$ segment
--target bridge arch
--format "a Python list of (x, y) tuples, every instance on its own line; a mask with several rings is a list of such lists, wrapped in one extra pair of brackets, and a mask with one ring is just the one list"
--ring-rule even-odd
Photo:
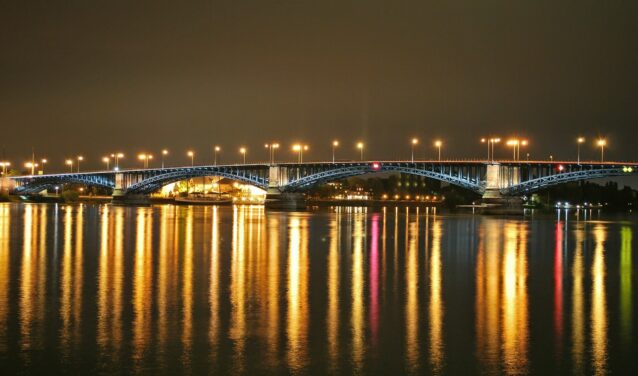
[(302, 191), (317, 185), (340, 179), (374, 173), (392, 172), (396, 172), (425, 177), (437, 180), (458, 186), (480, 194), (484, 192), (484, 187), (481, 181), (481, 170), (471, 171), (469, 169), (459, 168), (455, 169), (449, 168), (447, 169), (440, 165), (434, 164), (404, 163), (363, 163), (354, 165), (345, 165), (318, 171), (304, 175), (289, 181), (284, 187), (284, 191)]
[(65, 184), (80, 184), (92, 187), (97, 187), (109, 189), (113, 189), (115, 187), (113, 174), (105, 175), (93, 175), (87, 174), (85, 175), (69, 174), (63, 175), (52, 175), (37, 177), (18, 178), (14, 179), (18, 185), (14, 189), (14, 193), (19, 194), (32, 194), (40, 192), (46, 189), (50, 189)]
[(548, 187), (565, 183), (602, 178), (606, 178), (620, 176), (634, 175), (638, 172), (638, 168), (627, 169), (627, 167), (612, 167), (608, 168), (600, 168), (575, 171), (559, 173), (547, 176), (540, 177), (528, 180), (501, 190), (501, 194), (506, 195), (519, 195), (534, 192)]
[(249, 184), (265, 190), (267, 189), (267, 179), (260, 174), (255, 174), (245, 170), (228, 171), (224, 169), (208, 168), (209, 169), (195, 168), (190, 169), (180, 169), (162, 173), (149, 177), (127, 187), (124, 191), (128, 194), (149, 194), (157, 191), (168, 184), (193, 178), (209, 176), (217, 176), (227, 178)]

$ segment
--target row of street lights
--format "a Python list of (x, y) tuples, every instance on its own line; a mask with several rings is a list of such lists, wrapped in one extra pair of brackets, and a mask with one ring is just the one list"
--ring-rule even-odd
[[(506, 141), (506, 145), (512, 147), (513, 153), (513, 160), (520, 160), (520, 150), (521, 146), (529, 146), (529, 141), (525, 139), (520, 139), (514, 138)], [(490, 137), (479, 140), (487, 146), (487, 161), (494, 161), (495, 145), (501, 142), (501, 138), (497, 137)], [(124, 153), (118, 152), (103, 157), (102, 160), (106, 165), (106, 170), (110, 169), (112, 159), (114, 162), (114, 170), (119, 170), (119, 160), (124, 158)], [(75, 171), (79, 174), (81, 162), (85, 159), (82, 155), (75, 158), (70, 158), (65, 160), (65, 164), (69, 166), (69, 172), (73, 173), (75, 164)], [(306, 144), (297, 143), (292, 145), (292, 151), (297, 153), (297, 159), (298, 163), (303, 163), (303, 153), (309, 150), (309, 146)], [(268, 151), (268, 159), (270, 164), (275, 163), (275, 152), (280, 148), (280, 144), (276, 142), (265, 143), (265, 147)], [(33, 158), (32, 161), (25, 163), (25, 167), (30, 169), (33, 176), (37, 167), (42, 166), (42, 172), (48, 159), (41, 159), (39, 164)], [(139, 153), (138, 158), (143, 164), (143, 168), (149, 168), (150, 161), (155, 157), (148, 153)], [(419, 143), (419, 138), (412, 138), (410, 141), (411, 161), (414, 162), (415, 158), (415, 149)], [(604, 150), (608, 142), (604, 139), (600, 138), (596, 140), (597, 147), (600, 147), (601, 157), (601, 162), (604, 162)], [(577, 163), (580, 164), (581, 160), (580, 146), (587, 140), (583, 137), (577, 137)], [(339, 140), (334, 140), (331, 145), (332, 147), (332, 162), (336, 163), (336, 150), (340, 145)], [(356, 148), (359, 152), (360, 160), (364, 161), (364, 143), (359, 141), (355, 144)], [(438, 160), (441, 161), (441, 150), (444, 143), (440, 140), (435, 140), (433, 144), (438, 153)], [(221, 151), (221, 147), (216, 144), (213, 148), (213, 162), (216, 166), (218, 162), (218, 155)], [(238, 149), (243, 163), (246, 164), (246, 157), (249, 149), (243, 146)], [(11, 163), (3, 160), (0, 164), (3, 176), (7, 174), (7, 170)], [(161, 150), (161, 167), (165, 169), (165, 158), (170, 152), (166, 149)], [(186, 155), (190, 158), (191, 166), (194, 166), (195, 151), (189, 150)], [(553, 161), (553, 155), (549, 157)], [(529, 159), (529, 152), (526, 157)]]

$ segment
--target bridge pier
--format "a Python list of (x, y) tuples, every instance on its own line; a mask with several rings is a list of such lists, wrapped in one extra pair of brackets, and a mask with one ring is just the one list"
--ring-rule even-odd
[(521, 178), (520, 173), (520, 168), (515, 166), (502, 166), (497, 163), (487, 165), (485, 181), (485, 191), (481, 199), (481, 203), (486, 205), (487, 209), (483, 213), (490, 214), (518, 214), (522, 213), (523, 205), (522, 197), (511, 197), (502, 195), (501, 190), (520, 183)]
[(265, 207), (269, 209), (288, 210), (298, 210), (306, 208), (306, 198), (303, 193), (295, 192), (285, 192), (280, 188), (283, 187), (290, 181), (289, 176), (289, 168), (285, 166), (269, 166), (269, 180), (265, 202)]

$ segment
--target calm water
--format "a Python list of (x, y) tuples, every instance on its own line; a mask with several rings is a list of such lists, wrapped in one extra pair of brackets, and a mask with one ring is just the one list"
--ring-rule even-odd
[(393, 373), (502, 374), (540, 373), (636, 374), (638, 368), (637, 287), (636, 223), (629, 221), (530, 219), (439, 215), (424, 208), (374, 210), (349, 208), (299, 213), (264, 212), (262, 207), (187, 207), (161, 206), (144, 208), (80, 205), (0, 204), (0, 373), (127, 373), (136, 372), (173, 374), (177, 372), (250, 374), (263, 373), (345, 373), (384, 374)]

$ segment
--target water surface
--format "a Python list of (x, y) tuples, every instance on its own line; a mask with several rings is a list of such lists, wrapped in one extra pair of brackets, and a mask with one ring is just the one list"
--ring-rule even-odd
[(271, 212), (257, 206), (215, 207), (117, 207), (106, 205), (0, 204), (0, 373), (139, 373), (322, 374), (326, 373), (525, 374), (569, 373), (576, 374), (636, 374), (638, 368), (636, 330), (636, 287), (635, 222), (625, 218), (606, 220), (594, 215), (587, 218), (505, 218), (463, 215), (442, 215), (428, 208), (343, 208), (301, 212)]

